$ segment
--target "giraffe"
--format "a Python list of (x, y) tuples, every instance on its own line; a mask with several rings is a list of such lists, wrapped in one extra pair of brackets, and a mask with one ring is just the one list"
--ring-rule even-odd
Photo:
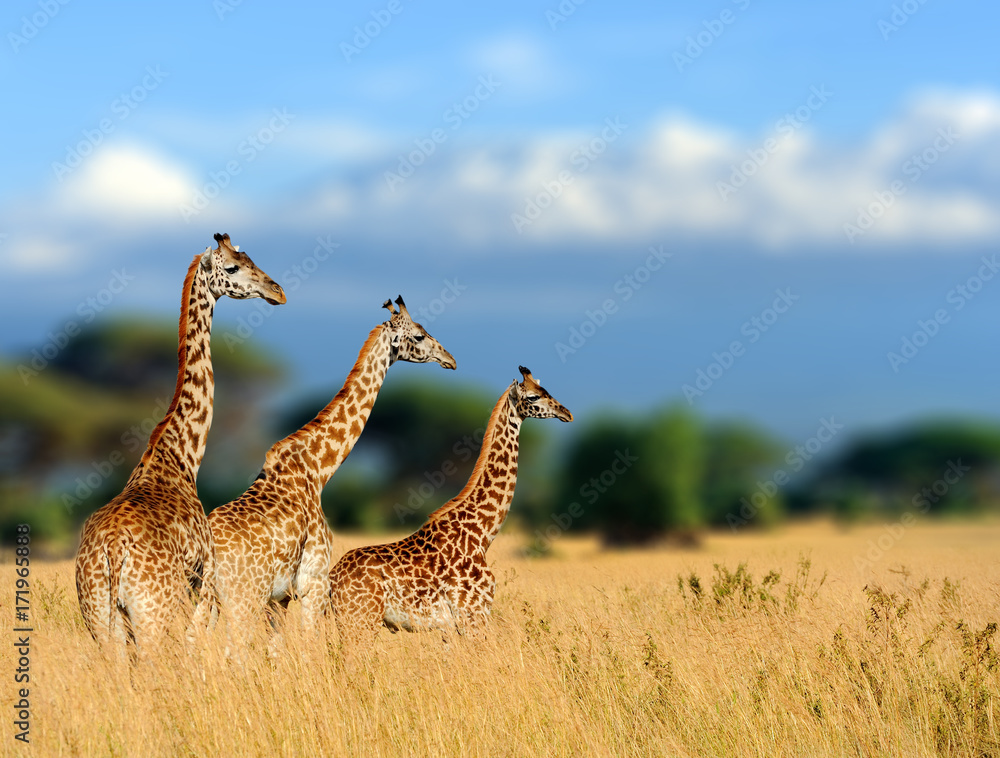
[(328, 612), (329, 593), (328, 574), (332, 557), (332, 537), (322, 509), (321, 492), (352, 449), (363, 430), (390, 365), (397, 361), (435, 362), (448, 369), (456, 369), (456, 361), (419, 323), (413, 322), (400, 295), (396, 312), (389, 299), (382, 305), (392, 313), (390, 319), (372, 329), (340, 391), (309, 423), (269, 448), (261, 472), (243, 496), (210, 512), (209, 519), (216, 551), (216, 599), (202, 598), (196, 612), (195, 627), (211, 626), (218, 609), (226, 616), (230, 642), (244, 647), (253, 623), (269, 610), (273, 622), (274, 611), (296, 598), (301, 602), (305, 629), (314, 629), (319, 618)]
[(154, 429), (144, 452), (121, 493), (86, 519), (75, 563), (77, 591), (81, 612), (90, 634), (100, 643), (112, 641), (124, 647), (133, 642), (139, 652), (147, 651), (181, 618), (190, 591), (211, 586), (213, 571), (213, 546), (207, 519), (197, 493), (196, 481), (212, 419), (214, 383), (210, 350), (210, 336), (214, 307), (221, 296), (243, 299), (260, 297), (272, 305), (286, 303), (285, 291), (230, 242), (229, 234), (216, 234), (217, 249), (208, 248), (192, 260), (184, 280), (179, 323), (178, 373), (174, 395), (165, 416)]
[(513, 382), (500, 397), (491, 414), (473, 473), (458, 495), (431, 514), (419, 531), (397, 542), (354, 549), (346, 553), (329, 573), (332, 608), (343, 642), (348, 645), (373, 639), (382, 624), (392, 631), (438, 630), (481, 633), (490, 613), (496, 584), (486, 561), (486, 553), (503, 524), (510, 507), (516, 483), (519, 429), (525, 418), (557, 418), (565, 423), (573, 420), (572, 414), (535, 381), (528, 369), (521, 366), (522, 382)]

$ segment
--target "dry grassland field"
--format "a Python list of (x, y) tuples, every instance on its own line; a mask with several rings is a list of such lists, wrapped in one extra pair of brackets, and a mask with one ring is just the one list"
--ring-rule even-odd
[[(1000, 619), (1000, 523), (900, 526), (892, 539), (882, 526), (842, 530), (830, 525), (790, 526), (770, 534), (708, 535), (699, 549), (611, 552), (583, 539), (557, 539), (551, 558), (525, 558), (526, 536), (503, 534), (490, 552), (499, 588), (487, 640), (381, 632), (369, 656), (343, 662), (333, 629), (322, 640), (306, 641), (296, 632), (293, 602), (281, 651), (272, 659), (262, 641), (241, 666), (223, 655), (224, 635), (217, 633), (196, 654), (171, 649), (134, 669), (102, 656), (84, 630), (76, 602), (71, 563), (32, 560), (30, 579), (30, 746), (12, 739), (18, 656), (10, 623), (2, 654), (6, 734), (1, 754), (60, 756), (406, 756), (410, 755), (907, 756), (1000, 756), (1000, 673), (996, 624)], [(3, 619), (13, 619), (15, 568), (9, 557), (1, 567)], [(337, 535), (337, 555), (370, 539)]]

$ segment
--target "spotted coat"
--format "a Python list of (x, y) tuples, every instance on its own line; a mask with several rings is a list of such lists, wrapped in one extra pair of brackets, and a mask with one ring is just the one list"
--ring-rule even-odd
[(329, 574), (333, 610), (342, 639), (347, 645), (370, 640), (383, 625), (394, 631), (401, 629), (411, 631), (434, 629), (475, 633), (481, 630), (491, 611), (496, 583), (485, 556), (509, 512), (517, 477), (519, 427), (525, 418), (555, 418), (569, 422), (573, 415), (535, 382), (529, 371), (521, 366), (524, 382), (511, 384), (500, 397), (491, 414), (475, 467), (465, 487), (457, 496), (430, 515), (426, 523), (414, 534), (396, 542), (350, 550), (339, 560)]

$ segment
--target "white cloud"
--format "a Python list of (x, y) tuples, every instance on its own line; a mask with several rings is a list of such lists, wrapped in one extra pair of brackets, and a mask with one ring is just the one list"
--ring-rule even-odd
[(53, 182), (46, 191), (37, 196), (24, 196), (0, 210), (0, 227), (9, 230), (6, 244), (0, 246), (0, 261), (5, 267), (27, 273), (59, 270), (69, 276), (101, 260), (110, 242), (135, 239), (135, 235), (159, 232), (180, 222), (179, 205), (190, 201), (196, 188), (186, 168), (145, 147), (137, 145), (107, 146), (98, 149), (60, 182)]
[[(1000, 238), (1000, 214), (995, 213), (1000, 175), (1000, 98), (990, 94), (955, 95), (936, 92), (914, 99), (899, 115), (858, 145), (847, 146), (822, 140), (805, 129), (776, 131), (751, 140), (675, 115), (646, 126), (633, 125), (608, 145), (599, 145), (603, 124), (584, 132), (546, 134), (509, 147), (441, 148), (390, 194), (382, 183), (338, 187), (355, 195), (353, 225), (380, 234), (417, 226), (473, 242), (513, 237), (545, 243), (580, 240), (618, 242), (682, 236), (743, 241), (767, 247), (842, 246), (848, 239), (844, 225), (857, 224), (859, 215), (894, 186), (902, 189), (856, 241), (865, 244), (941, 244), (978, 242)], [(531, 221), (516, 235), (510, 215), (517, 213)], [(583, 162), (578, 149), (597, 143), (599, 151)], [(544, 208), (534, 220), (528, 212), (529, 200)], [(373, 176), (395, 167), (387, 160), (384, 168), (373, 167)], [(558, 180), (562, 171), (572, 178), (567, 185)]]
[(24, 273), (38, 273), (71, 266), (73, 258), (78, 250), (72, 243), (47, 236), (15, 237), (7, 239), (5, 244), (0, 250), (5, 267), (9, 270)]
[(176, 218), (178, 205), (190, 201), (196, 187), (186, 170), (176, 164), (145, 149), (136, 146), (114, 147), (109, 146), (100, 149), (58, 187), (53, 201), (65, 215), (97, 216), (114, 223), (145, 222), (152, 218)]
[(910, 106), (913, 116), (931, 123), (949, 120), (964, 137), (973, 138), (979, 135), (994, 133), (1000, 128), (1000, 94), (988, 91), (971, 94), (960, 94), (939, 90), (932, 90), (914, 99)]

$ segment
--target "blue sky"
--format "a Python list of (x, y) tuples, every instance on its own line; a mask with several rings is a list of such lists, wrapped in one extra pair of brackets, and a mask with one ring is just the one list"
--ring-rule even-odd
[[(293, 393), (338, 387), (386, 296), (402, 293), (412, 308), (440, 309), (425, 326), (455, 354), (461, 374), (499, 392), (523, 363), (581, 418), (605, 405), (632, 409), (674, 401), (737, 340), (746, 348), (692, 404), (708, 416), (744, 416), (791, 439), (806, 437), (826, 415), (838, 414), (853, 432), (940, 414), (997, 415), (994, 386), (998, 281), (984, 265), (1000, 243), (1000, 84), (993, 46), (998, 10), (974, 2), (850, 2), (818, 6), (787, 2), (645, 3), (353, 3), (181, 2), (163, 5), (54, 2), (7, 2), (0, 18), (0, 81), (10, 103), (0, 150), (0, 256), (9, 283), (0, 350), (11, 356), (47, 340), (124, 270), (132, 279), (103, 312), (174, 317), (184, 266), (222, 230), (277, 279), (297, 280), (287, 305), (258, 320), (252, 336), (290, 365)], [(216, 349), (258, 310), (247, 303), (223, 303), (217, 312)], [(889, 359), (942, 309), (947, 317), (905, 365)], [(756, 340), (744, 325), (767, 315), (780, 290), (798, 298)], [(622, 282), (642, 276), (652, 248), (664, 253), (639, 287)], [(593, 332), (567, 354), (574, 330)], [(430, 368), (406, 366), (393, 371), (413, 376)], [(320, 261), (321, 240), (338, 246)]]

